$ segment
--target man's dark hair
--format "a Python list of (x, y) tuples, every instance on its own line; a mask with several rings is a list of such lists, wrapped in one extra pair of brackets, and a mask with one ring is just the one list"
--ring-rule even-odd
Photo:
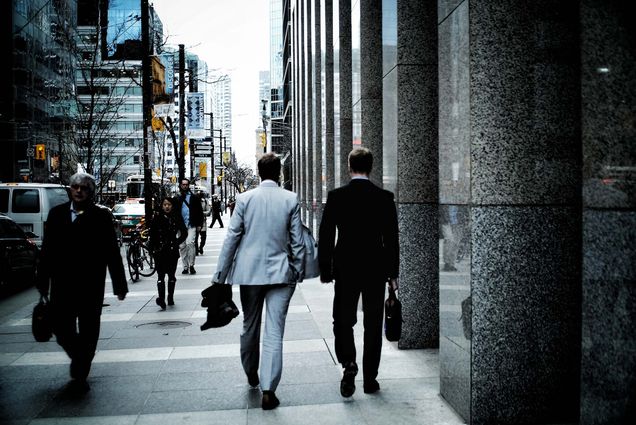
[(266, 153), (259, 159), (258, 164), (258, 170), (260, 178), (263, 180), (269, 179), (278, 182), (280, 177), (281, 166), (281, 162), (279, 157), (272, 153)]
[(370, 150), (362, 147), (358, 147), (353, 149), (350, 153), (348, 158), (349, 166), (350, 170), (355, 173), (364, 174), (370, 174), (372, 168), (373, 162), (373, 156)]
[(183, 178), (180, 180), (180, 184), (181, 184), (185, 181), (189, 184), (190, 184), (190, 180), (187, 178)]

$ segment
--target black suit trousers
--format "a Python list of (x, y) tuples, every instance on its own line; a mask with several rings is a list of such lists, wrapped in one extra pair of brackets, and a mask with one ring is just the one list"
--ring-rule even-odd
[(93, 308), (82, 306), (73, 306), (68, 304), (54, 309), (53, 333), (56, 335), (57, 342), (65, 351), (71, 359), (71, 377), (77, 379), (83, 380), (88, 376), (95, 353), (100, 333), (101, 306)]
[(362, 296), (362, 304), (364, 333), (363, 342), (363, 375), (365, 381), (372, 381), (377, 377), (381, 354), (383, 327), (383, 315), (385, 291), (385, 283), (376, 281), (352, 279), (340, 279), (336, 278), (333, 311), (333, 328), (335, 340), (335, 349), (338, 362), (344, 365), (349, 362), (356, 362), (356, 351), (353, 328), (357, 322), (357, 309), (360, 296)]

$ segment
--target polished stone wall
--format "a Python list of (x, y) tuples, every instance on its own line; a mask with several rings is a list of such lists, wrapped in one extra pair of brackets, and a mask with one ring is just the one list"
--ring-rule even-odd
[(564, 422), (577, 421), (579, 396), (579, 367), (577, 361), (580, 348), (580, 126), (578, 32), (578, 10), (576, 2), (475, 2), (439, 1), (438, 6), (439, 51), (439, 186), (441, 239), (440, 256), (440, 348), (441, 394), (472, 424)]
[(438, 230), (437, 203), (438, 195), (437, 54), (436, 8), (430, 2), (383, 0), (383, 180), (385, 189), (395, 192), (400, 226), (400, 298), (403, 304), (404, 322), (402, 336), (398, 344), (399, 348), (437, 348), (439, 343)]
[(583, 206), (583, 320), (580, 424), (612, 424), (633, 422), (636, 417), (636, 227), (636, 127), (635, 123), (636, 99), (636, 29), (634, 23), (634, 6), (628, 2), (609, 0), (603, 2), (584, 0), (581, 6), (582, 74)]

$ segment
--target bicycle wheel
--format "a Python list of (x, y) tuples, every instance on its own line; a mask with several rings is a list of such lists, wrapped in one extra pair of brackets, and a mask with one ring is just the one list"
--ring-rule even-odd
[(142, 276), (147, 277), (152, 276), (155, 272), (154, 258), (148, 249), (146, 245), (140, 245), (139, 250), (140, 253), (139, 258), (139, 272)]
[(128, 245), (127, 250), (126, 256), (128, 268), (130, 275), (132, 281), (135, 282), (139, 280), (139, 276), (138, 259), (139, 255), (137, 254), (138, 248), (133, 245)]

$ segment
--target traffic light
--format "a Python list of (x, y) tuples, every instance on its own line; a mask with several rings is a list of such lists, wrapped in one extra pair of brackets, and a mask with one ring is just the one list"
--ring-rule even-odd
[(218, 175), (220, 176), (217, 176), (217, 186), (221, 186), (222, 184), (222, 180), (223, 176), (222, 175)]
[(35, 149), (35, 160), (45, 160), (46, 156), (45, 149), (45, 145), (43, 144), (36, 144)]
[(187, 155), (189, 151), (189, 141), (188, 139), (184, 139), (184, 155)]
[(265, 132), (261, 132), (263, 133), (260, 133), (261, 140), (261, 144), (264, 149), (267, 145), (267, 137)]

